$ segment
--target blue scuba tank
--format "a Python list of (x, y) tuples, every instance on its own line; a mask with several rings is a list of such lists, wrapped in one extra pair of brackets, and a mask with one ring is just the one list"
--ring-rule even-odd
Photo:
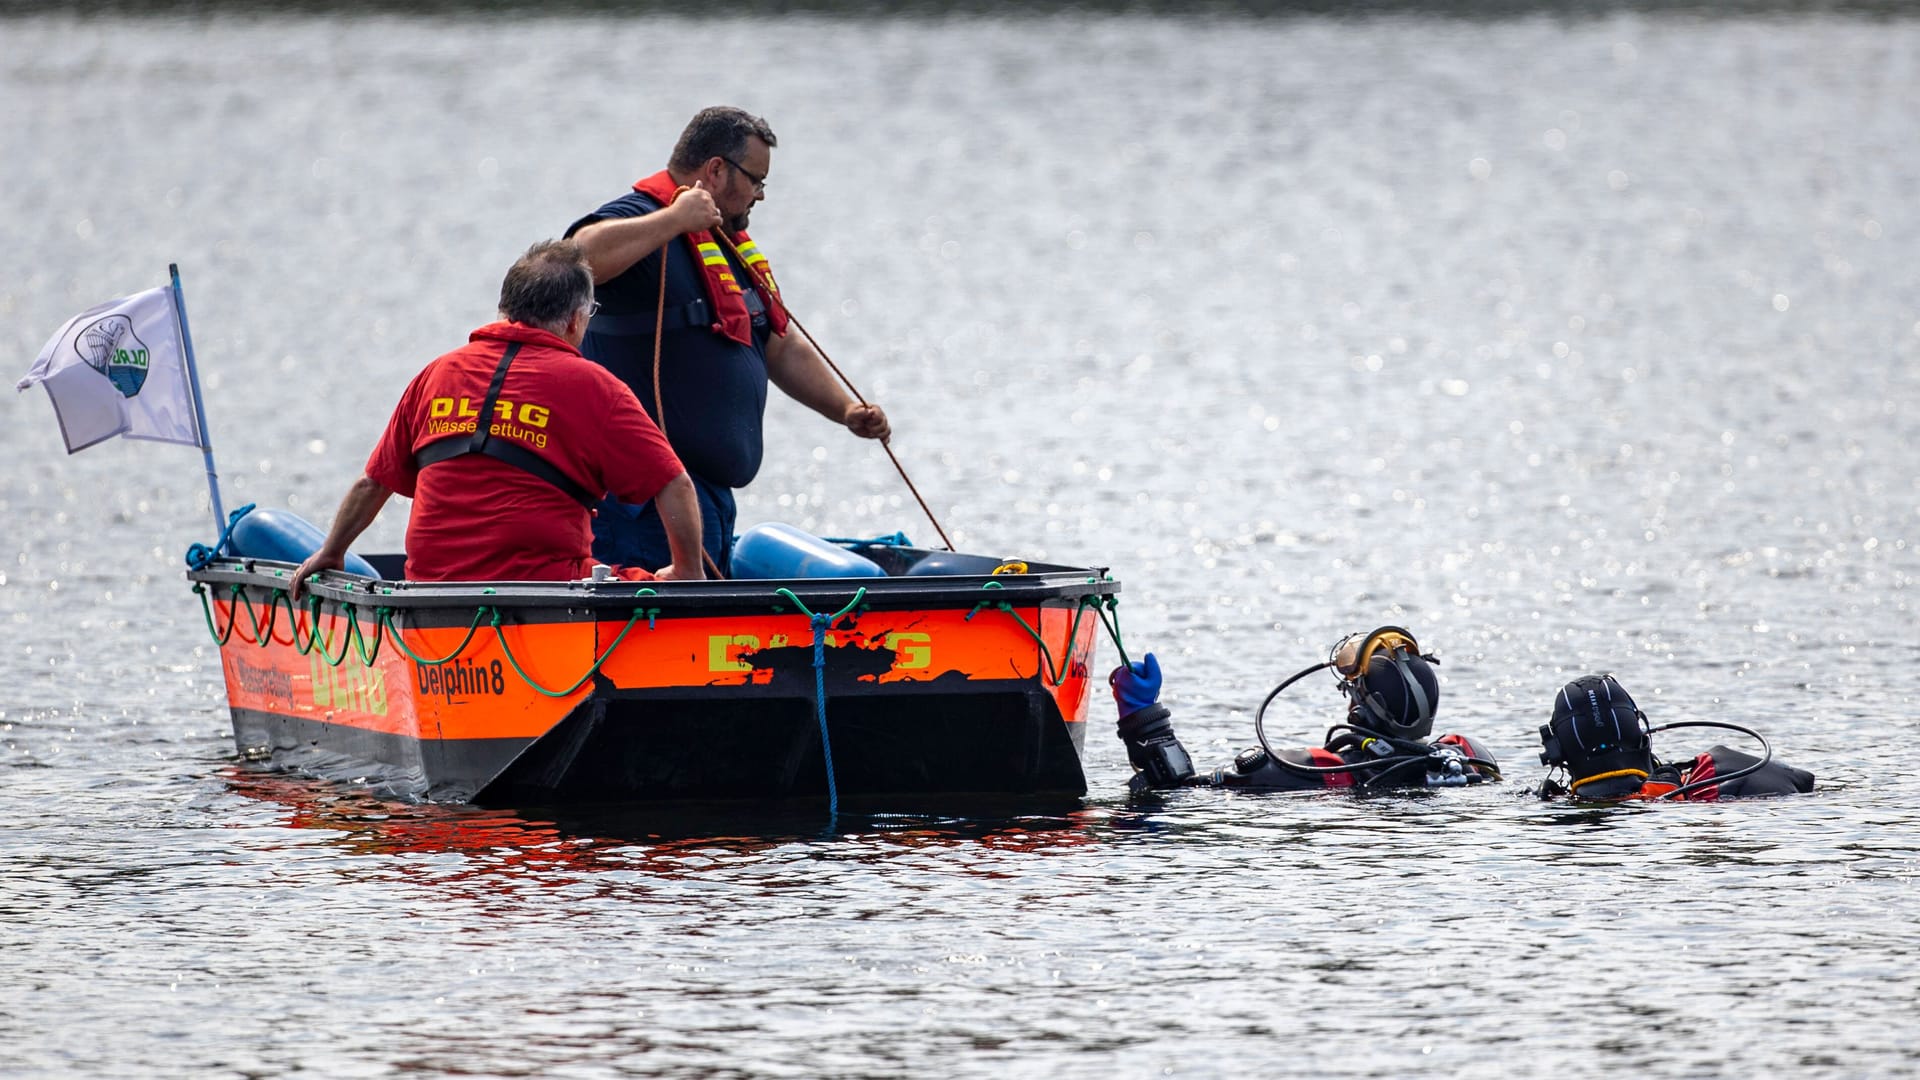
[[(324, 531), (290, 510), (275, 508), (258, 508), (243, 515), (233, 527), (228, 550), (236, 557), (265, 559), (298, 564), (318, 550), (325, 538)], [(344, 560), (344, 570), (348, 573), (378, 579), (381, 575), (360, 556), (348, 552)]]
[(871, 560), (786, 523), (770, 522), (751, 527), (737, 538), (731, 556), (732, 577), (740, 579), (840, 578), (886, 576), (885, 570)]

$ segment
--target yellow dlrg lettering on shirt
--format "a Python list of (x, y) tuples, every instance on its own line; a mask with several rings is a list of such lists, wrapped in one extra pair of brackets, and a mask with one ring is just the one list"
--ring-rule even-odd
[[(534, 403), (499, 400), (495, 404), (494, 420), (515, 423), (528, 428), (547, 428), (550, 422), (552, 410), (546, 406)], [(428, 419), (444, 419), (457, 414), (460, 418), (473, 419), (479, 417), (479, 406), (471, 397), (435, 397), (428, 402)]]
[(491, 435), (527, 443), (535, 448), (544, 450), (548, 444), (548, 437), (545, 432), (522, 427), (509, 421), (501, 420), (490, 425), (489, 430)]
[(549, 422), (551, 411), (547, 407), (531, 403), (515, 403), (503, 400), (496, 402), (496, 420), (537, 428), (545, 428)]

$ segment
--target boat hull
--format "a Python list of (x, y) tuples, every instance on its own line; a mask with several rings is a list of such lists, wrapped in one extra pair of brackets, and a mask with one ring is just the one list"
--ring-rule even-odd
[(495, 805), (762, 799), (1084, 794), (1082, 756), (1096, 634), (1119, 586), (1099, 570), (1040, 567), (1018, 576), (690, 583), (415, 584), (330, 575), (298, 606), (286, 598), (287, 564), (227, 559), (192, 574), (220, 649), (237, 749), (244, 757), (322, 776), (367, 781), (404, 796)]

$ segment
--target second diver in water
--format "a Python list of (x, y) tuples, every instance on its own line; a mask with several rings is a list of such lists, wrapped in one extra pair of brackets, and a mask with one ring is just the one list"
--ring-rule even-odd
[[(1543, 799), (1564, 795), (1586, 801), (1661, 800), (1700, 802), (1754, 796), (1812, 792), (1816, 780), (1812, 773), (1774, 759), (1770, 743), (1755, 730), (1723, 721), (1676, 721), (1653, 727), (1628, 693), (1611, 674), (1593, 674), (1572, 680), (1556, 696), (1551, 721), (1541, 727), (1542, 762), (1557, 771), (1537, 789)], [(1737, 732), (1756, 740), (1762, 752), (1758, 757), (1719, 744), (1686, 760), (1662, 761), (1653, 754), (1651, 735), (1678, 728), (1712, 728)]]
[[(1158, 702), (1162, 674), (1154, 654), (1116, 668), (1109, 679), (1120, 711), (1118, 730), (1136, 772), (1129, 785), (1135, 791), (1193, 786), (1293, 791), (1339, 788), (1394, 788), (1459, 786), (1501, 779), (1497, 763), (1476, 739), (1458, 734), (1431, 735), (1440, 692), (1432, 655), (1422, 653), (1410, 631), (1389, 626), (1350, 636), (1334, 646), (1329, 659), (1287, 678), (1262, 702), (1254, 724), (1258, 744), (1240, 753), (1231, 763), (1200, 774), (1174, 732), (1169, 710)], [(1334, 672), (1347, 703), (1345, 721), (1329, 727), (1323, 747), (1272, 749), (1264, 733), (1264, 711), (1282, 691), (1306, 676), (1328, 668)]]

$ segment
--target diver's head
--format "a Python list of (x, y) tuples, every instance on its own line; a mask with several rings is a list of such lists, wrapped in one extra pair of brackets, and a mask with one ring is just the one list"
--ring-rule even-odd
[(1543, 745), (1542, 764), (1565, 768), (1569, 777), (1569, 793), (1581, 798), (1602, 799), (1628, 797), (1640, 789), (1653, 767), (1645, 716), (1612, 675), (1587, 675), (1568, 683), (1557, 695), (1550, 723), (1539, 728)]
[(1430, 735), (1439, 696), (1438, 682), (1431, 657), (1422, 655), (1410, 631), (1387, 625), (1364, 635), (1352, 635), (1334, 646), (1331, 663), (1350, 702), (1350, 724), (1396, 738), (1420, 741)]

